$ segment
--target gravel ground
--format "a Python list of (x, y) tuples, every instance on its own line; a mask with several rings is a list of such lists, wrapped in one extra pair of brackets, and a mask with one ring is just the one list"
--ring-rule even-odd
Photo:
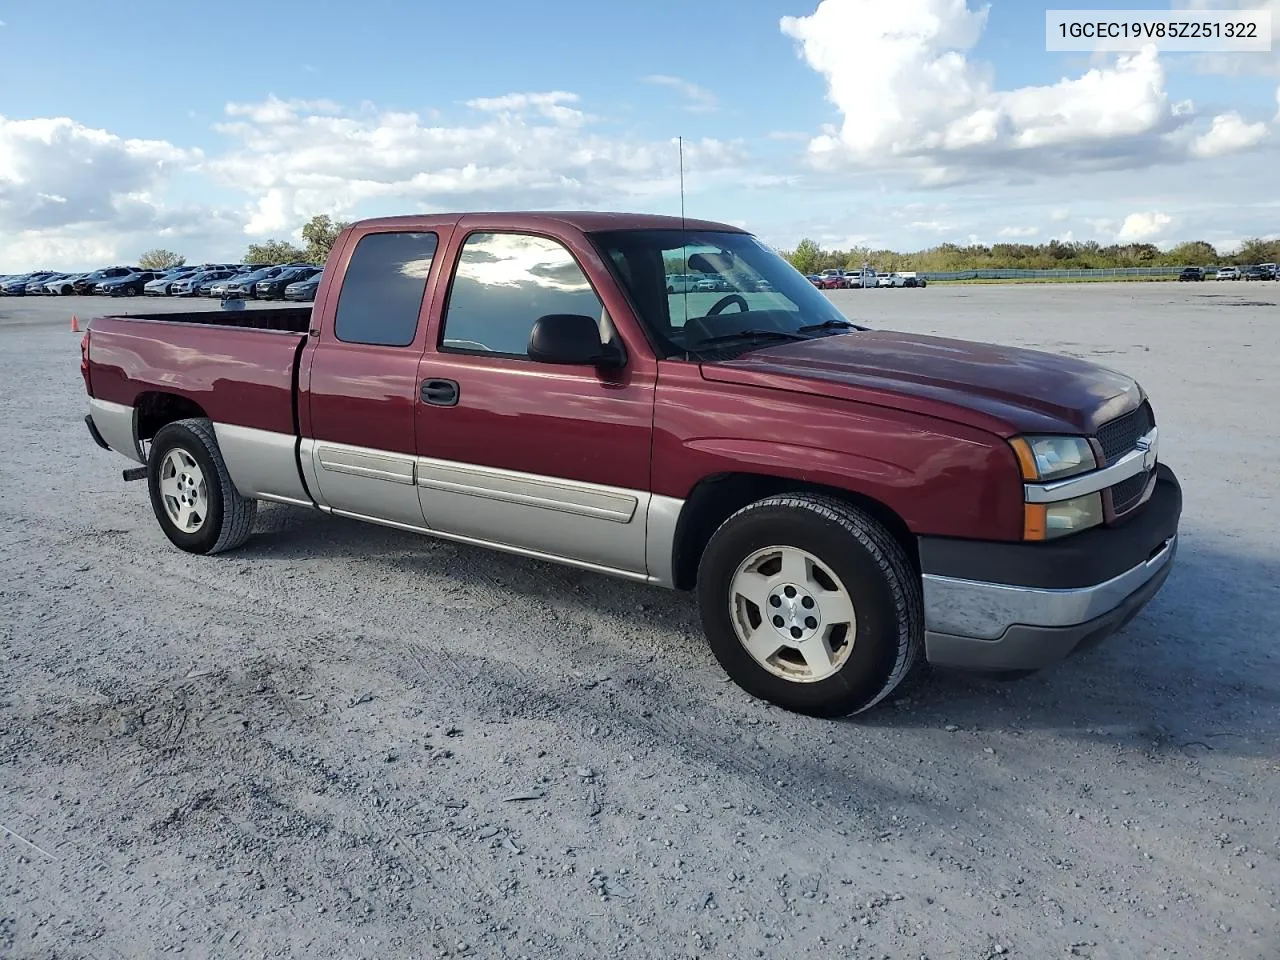
[(151, 515), (144, 484), (120, 482), (124, 460), (91, 444), (69, 315), (106, 309), (100, 300), (0, 300), (0, 956), (29, 958), (256, 957), (574, 957), (1217, 958), (1272, 960), (1280, 955), (1280, 682), (1275, 641), (1280, 628), (1280, 445), (1275, 424), (1280, 288), (1271, 283), (972, 286), (834, 293), (848, 315), (881, 326), (1022, 344), (1085, 357), (1135, 373), (1153, 395), (1164, 455), (1185, 482), (1184, 544), (1166, 588), (1136, 622), (1106, 645), (1046, 673), (1011, 684), (922, 671), (895, 703), (851, 722), (794, 717), (748, 698), (725, 679), (699, 637), (693, 598), (289, 508), (265, 506), (247, 547), (213, 559), (171, 549)]

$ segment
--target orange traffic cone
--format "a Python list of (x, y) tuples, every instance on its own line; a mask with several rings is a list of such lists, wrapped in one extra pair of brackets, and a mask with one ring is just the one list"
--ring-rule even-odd
[(77, 317), (73, 314), (70, 327), (71, 332), (80, 332), (80, 328)]

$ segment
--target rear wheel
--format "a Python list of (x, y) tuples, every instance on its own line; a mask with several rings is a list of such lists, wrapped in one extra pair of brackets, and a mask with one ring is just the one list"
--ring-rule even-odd
[(870, 515), (836, 498), (804, 493), (769, 497), (740, 510), (719, 528), (706, 548), (699, 567), (698, 592), (703, 626), (714, 654), (731, 678), (748, 693), (791, 710), (822, 717), (858, 713), (879, 703), (899, 685), (919, 658), (923, 639), (923, 615), (920, 583), (902, 545)]
[(151, 446), (148, 465), (149, 488), (154, 512), (163, 531), (171, 542), (184, 551), (200, 554), (218, 553), (241, 545), (250, 535), (256, 514), (257, 501), (242, 496), (235, 488), (218, 447), (212, 423), (206, 419), (188, 419), (169, 424), (158, 431)]

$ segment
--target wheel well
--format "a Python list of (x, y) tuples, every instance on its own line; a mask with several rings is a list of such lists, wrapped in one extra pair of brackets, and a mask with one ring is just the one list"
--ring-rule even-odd
[(137, 437), (139, 441), (152, 439), (160, 429), (168, 424), (179, 420), (191, 418), (206, 418), (207, 414), (194, 400), (174, 394), (161, 392), (145, 392), (138, 397), (135, 405)]
[(715, 475), (700, 481), (686, 501), (677, 524), (675, 539), (674, 572), (675, 586), (686, 591), (696, 585), (698, 565), (704, 550), (714, 533), (729, 516), (751, 503), (767, 497), (789, 492), (819, 493), (840, 499), (863, 510), (882, 523), (903, 547), (917, 572), (920, 568), (916, 538), (901, 517), (886, 505), (872, 498), (837, 487), (767, 475), (735, 473)]

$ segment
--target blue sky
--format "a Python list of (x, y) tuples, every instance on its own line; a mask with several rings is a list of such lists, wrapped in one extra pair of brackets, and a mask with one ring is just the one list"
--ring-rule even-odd
[[(854, 0), (650, 1), (641, 6), (592, 2), (448, 4), (368, 0), (339, 15), (312, 3), (221, 3), (190, 15), (150, 0), (132, 4), (125, 19), (102, 18), (100, 4), (74, 0), (50, 7), (0, 1), (0, 270), (131, 257), (157, 242), (197, 258), (236, 256), (255, 238), (292, 235), (311, 212), (351, 217), (423, 210), (536, 207), (678, 210), (672, 137), (686, 137), (689, 212), (746, 225), (780, 247), (809, 235), (829, 244), (863, 243), (913, 249), (947, 241), (1063, 238), (1169, 242), (1201, 236), (1227, 247), (1246, 236), (1274, 234), (1276, 208), (1267, 198), (1276, 168), (1277, 58), (1274, 54), (1109, 56), (1044, 52), (1045, 5), (1017, 0)], [(1092, 9), (1132, 6), (1091, 0)]]

